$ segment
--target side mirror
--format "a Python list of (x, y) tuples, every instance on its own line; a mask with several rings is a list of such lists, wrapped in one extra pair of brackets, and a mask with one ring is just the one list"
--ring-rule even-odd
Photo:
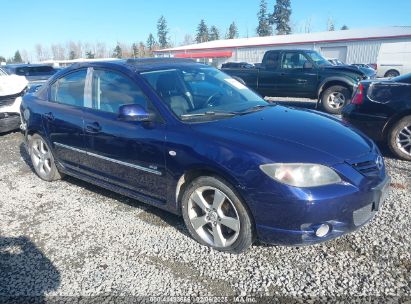
[(151, 113), (141, 106), (136, 104), (126, 104), (128, 105), (124, 105), (120, 106), (119, 110), (119, 114), (118, 118), (123, 121), (145, 122), (149, 122), (153, 120), (154, 119), (154, 115), (155, 114)]
[(308, 61), (304, 63), (304, 69), (313, 69), (314, 67), (314, 66), (310, 61), (309, 63)]

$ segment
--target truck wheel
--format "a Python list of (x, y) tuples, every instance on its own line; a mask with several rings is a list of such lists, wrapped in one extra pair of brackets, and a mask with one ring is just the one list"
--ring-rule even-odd
[(235, 253), (241, 253), (252, 245), (254, 238), (254, 234), (252, 220), (246, 207), (233, 188), (225, 182), (216, 177), (206, 176), (195, 179), (184, 193), (182, 199), (182, 214), (187, 228), (194, 239), (200, 243), (220, 251)]
[(343, 86), (339, 85), (335, 85), (330, 87), (323, 92), (321, 100), (323, 108), (327, 113), (334, 114), (341, 114), (343, 108), (349, 101), (351, 97), (350, 90)]
[(389, 70), (384, 76), (384, 77), (389, 78), (391, 78), (399, 76), (401, 74), (398, 71), (394, 70)]
[(393, 127), (388, 137), (388, 144), (393, 153), (398, 157), (402, 159), (411, 161), (411, 116), (406, 116), (397, 122)]

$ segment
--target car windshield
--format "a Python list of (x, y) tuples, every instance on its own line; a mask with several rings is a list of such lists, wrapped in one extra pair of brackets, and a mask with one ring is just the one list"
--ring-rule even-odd
[(6, 71), (1, 68), (0, 69), (0, 76), (7, 76), (8, 74)]
[(317, 52), (313, 51), (307, 53), (309, 54), (309, 55), (314, 62), (319, 66), (332, 66), (332, 64), (326, 59)]
[(237, 80), (214, 68), (206, 67), (194, 67), (177, 68), (140, 73), (143, 77), (159, 95), (170, 109), (182, 120), (207, 120), (218, 119), (248, 113), (262, 109), (270, 104)]

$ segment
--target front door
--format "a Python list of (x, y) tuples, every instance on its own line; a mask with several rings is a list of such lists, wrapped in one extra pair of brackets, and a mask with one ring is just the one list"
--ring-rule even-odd
[(303, 52), (297, 51), (289, 51), (283, 53), (280, 70), (280, 76), (278, 79), (277, 87), (280, 92), (281, 96), (298, 97), (304, 97), (311, 98), (316, 95), (318, 76), (317, 68), (313, 64), (306, 56)]
[(148, 99), (134, 80), (119, 71), (103, 69), (94, 69), (92, 78), (91, 103), (84, 110), (84, 127), (86, 151), (85, 161), (81, 164), (80, 168), (83, 172), (97, 178), (106, 180), (119, 186), (131, 189), (144, 195), (152, 197), (158, 200), (166, 200), (166, 180), (164, 148), (165, 142), (165, 126), (160, 119), (151, 123), (139, 122), (126, 122), (118, 119), (118, 111), (120, 106), (126, 104), (138, 104), (155, 112), (155, 110)]
[(53, 148), (55, 158), (64, 166), (68, 168), (77, 168), (84, 146), (82, 109), (84, 102), (84, 93), (87, 71), (86, 69), (80, 69), (65, 75), (54, 82), (50, 87), (48, 94), (48, 101), (47, 110), (43, 115), (43, 120), (47, 135)]

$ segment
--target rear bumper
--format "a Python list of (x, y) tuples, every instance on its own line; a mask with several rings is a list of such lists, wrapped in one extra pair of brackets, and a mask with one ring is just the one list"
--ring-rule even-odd
[(371, 114), (358, 112), (355, 105), (350, 104), (346, 106), (343, 110), (342, 115), (342, 120), (347, 123), (348, 123), (358, 129), (364, 133), (369, 137), (375, 141), (384, 141), (384, 134), (383, 130), (388, 121), (388, 117), (384, 117)]
[[(302, 201), (298, 202), (298, 210), (291, 210), (288, 206), (287, 214), (282, 215), (283, 217), (290, 216), (289, 220), (295, 222), (293, 223), (300, 228), (294, 229), (288, 229), (280, 228), (269, 225), (257, 224), (256, 226), (258, 237), (263, 243), (279, 245), (299, 246), (308, 245), (324, 242), (341, 236), (359, 229), (370, 221), (380, 209), (381, 205), (385, 199), (391, 179), (387, 176), (384, 181), (366, 191), (358, 191), (351, 194), (342, 195), (338, 198), (332, 198), (314, 201)], [(316, 231), (322, 225), (328, 225), (330, 231), (324, 236), (317, 236)]]
[(20, 123), (21, 123), (20, 119), (20, 115), (15, 113), (0, 113), (0, 133), (3, 133), (19, 129)]

